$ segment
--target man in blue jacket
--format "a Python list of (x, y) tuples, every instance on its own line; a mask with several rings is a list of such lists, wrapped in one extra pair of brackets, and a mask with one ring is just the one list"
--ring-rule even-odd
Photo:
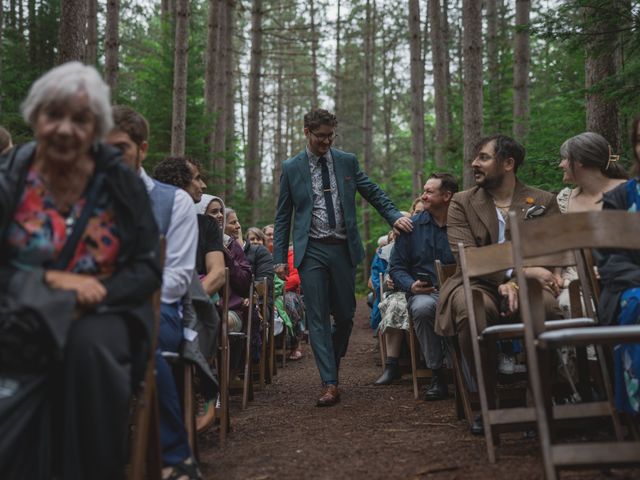
[[(357, 190), (380, 213), (391, 226), (406, 232), (412, 231), (412, 223), (400, 213), (384, 192), (361, 171), (355, 155), (331, 148), (337, 124), (337, 118), (327, 110), (315, 109), (304, 116), (304, 133), (308, 143), (306, 149), (283, 163), (279, 197), (275, 221), (274, 244), (274, 271), (282, 279), (286, 275), (289, 234), (293, 217), (294, 266), (299, 270), (304, 294), (312, 348), (324, 387), (321, 397), (317, 400), (317, 406), (332, 406), (340, 400), (338, 388), (338, 372), (340, 360), (346, 353), (355, 310), (355, 267), (365, 256), (357, 225), (355, 194)], [(330, 313), (334, 319), (333, 327), (329, 317)]]
[[(458, 187), (457, 181), (450, 173), (433, 173), (424, 186), (423, 198), (425, 205), (425, 210), (412, 217), (414, 228), (411, 234), (398, 236), (390, 260), (390, 274), (396, 287), (403, 291), (407, 292), (408, 300), (407, 306), (412, 317), (422, 354), (425, 359), (427, 367), (432, 370), (432, 381), (423, 396), (426, 401), (443, 399), (447, 397), (447, 387), (442, 370), (445, 353), (443, 338), (435, 334), (434, 327), (438, 290), (435, 260), (439, 259), (443, 264), (455, 263), (448, 241), (446, 224), (449, 204)], [(397, 370), (397, 359), (389, 357), (384, 374), (378, 381), (385, 380), (389, 382), (400, 374)]]

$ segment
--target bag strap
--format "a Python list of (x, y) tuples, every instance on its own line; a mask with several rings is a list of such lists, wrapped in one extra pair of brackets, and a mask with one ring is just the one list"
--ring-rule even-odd
[(90, 185), (87, 197), (87, 201), (79, 217), (74, 226), (71, 234), (67, 239), (61, 251), (51, 268), (58, 270), (62, 270), (66, 269), (74, 254), (81, 236), (84, 232), (90, 216), (95, 208), (105, 177), (104, 172), (97, 172)]

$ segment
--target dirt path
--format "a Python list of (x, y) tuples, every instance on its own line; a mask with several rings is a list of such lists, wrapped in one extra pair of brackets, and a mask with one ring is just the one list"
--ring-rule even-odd
[[(341, 369), (342, 402), (333, 408), (318, 408), (313, 405), (320, 391), (320, 381), (309, 346), (305, 345), (305, 358), (298, 362), (289, 362), (264, 392), (256, 392), (255, 400), (242, 412), (236, 398), (232, 404), (232, 428), (226, 447), (219, 448), (217, 433), (209, 433), (200, 437), (201, 464), (205, 479), (283, 479), (432, 479), (542, 479), (537, 441), (524, 439), (521, 433), (510, 434), (500, 447), (498, 464), (491, 464), (487, 461), (484, 439), (470, 435), (465, 422), (457, 420), (453, 400), (428, 403), (413, 399), (410, 376), (405, 376), (400, 383), (386, 387), (373, 387), (373, 381), (381, 374), (381, 367), (375, 365), (374, 340), (368, 327), (368, 308), (364, 302), (359, 302), (350, 347)], [(563, 478), (633, 478), (633, 472), (616, 471), (608, 473), (583, 471), (563, 473)]]

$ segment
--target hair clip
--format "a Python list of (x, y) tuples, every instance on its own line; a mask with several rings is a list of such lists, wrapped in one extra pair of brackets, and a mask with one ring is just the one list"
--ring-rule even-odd
[(620, 155), (613, 155), (612, 152), (610, 144), (608, 147), (609, 149), (609, 157), (605, 170), (608, 170), (612, 162), (613, 163), (614, 163), (618, 161), (620, 157)]

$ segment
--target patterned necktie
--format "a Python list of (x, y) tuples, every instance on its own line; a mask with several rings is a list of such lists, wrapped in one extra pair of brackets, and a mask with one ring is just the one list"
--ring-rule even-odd
[(329, 172), (326, 157), (321, 156), (318, 161), (321, 166), (322, 182), (323, 186), (322, 186), (329, 223), (330, 229), (335, 229), (336, 225), (335, 213), (332, 198)]

